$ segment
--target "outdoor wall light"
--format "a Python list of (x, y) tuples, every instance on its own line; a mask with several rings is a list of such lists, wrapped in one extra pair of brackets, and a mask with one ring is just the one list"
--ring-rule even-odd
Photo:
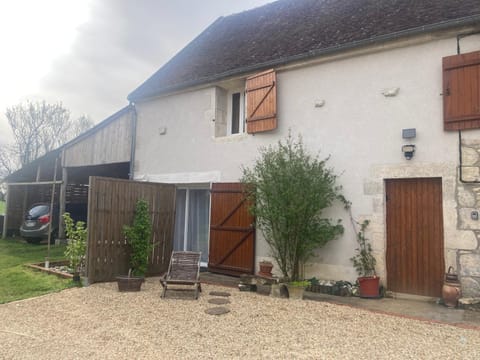
[(403, 145), (402, 148), (402, 152), (403, 152), (406, 159), (409, 160), (413, 157), (415, 150), (415, 145)]

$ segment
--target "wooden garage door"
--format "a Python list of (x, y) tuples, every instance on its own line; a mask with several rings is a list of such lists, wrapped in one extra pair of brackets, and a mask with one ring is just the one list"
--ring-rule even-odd
[(442, 197), (442, 182), (440, 178), (420, 178), (418, 179), (400, 179), (386, 180), (387, 241), (386, 259), (387, 263), (387, 286), (389, 290), (401, 293), (407, 293), (428, 296), (440, 296), (444, 273), (444, 255)]
[(210, 230), (209, 261), (208, 265), (209, 271), (232, 275), (240, 275), (246, 273), (253, 274), (254, 270), (254, 264), (255, 234), (253, 226), (254, 220), (253, 216), (248, 212), (248, 203), (244, 196), (242, 184), (236, 183), (216, 183), (212, 185), (211, 196), (211, 221)]

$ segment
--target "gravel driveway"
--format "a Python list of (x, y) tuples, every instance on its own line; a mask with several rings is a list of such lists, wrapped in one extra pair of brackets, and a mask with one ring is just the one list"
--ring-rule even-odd
[[(211, 285), (203, 285), (203, 291), (198, 301), (178, 297), (161, 299), (158, 279), (148, 279), (140, 293), (118, 293), (115, 283), (95, 284), (86, 288), (76, 288), (32, 299), (0, 305), (0, 359), (191, 359), (260, 359), (357, 359), (361, 358), (380, 359), (480, 359), (480, 331), (380, 314), (353, 308), (315, 301), (279, 299)], [(231, 292), (229, 313), (218, 316), (205, 314), (205, 310), (214, 306), (208, 302), (211, 290)]]

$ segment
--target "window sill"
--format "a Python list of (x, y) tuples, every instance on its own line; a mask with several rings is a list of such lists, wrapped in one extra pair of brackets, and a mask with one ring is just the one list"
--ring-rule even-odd
[(240, 134), (236, 134), (228, 135), (220, 137), (213, 137), (213, 140), (218, 143), (224, 143), (239, 142), (245, 140), (248, 136), (248, 134), (246, 133), (242, 133)]

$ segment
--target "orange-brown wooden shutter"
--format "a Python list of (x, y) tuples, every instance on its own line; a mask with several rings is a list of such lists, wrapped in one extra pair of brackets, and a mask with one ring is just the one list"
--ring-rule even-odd
[(270, 70), (248, 77), (246, 81), (247, 111), (247, 133), (256, 133), (276, 129), (277, 125), (276, 100), (276, 75), (274, 70)]
[(444, 126), (444, 130), (454, 130), (473, 129), (480, 128), (480, 51), (475, 52), (445, 57), (443, 59), (443, 72)]

